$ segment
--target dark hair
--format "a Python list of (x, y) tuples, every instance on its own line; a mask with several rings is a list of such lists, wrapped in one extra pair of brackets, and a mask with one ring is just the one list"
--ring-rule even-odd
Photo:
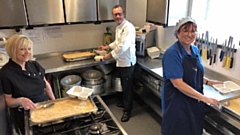
[(124, 14), (125, 12), (124, 8), (120, 5), (115, 5), (112, 9), (113, 11), (113, 9), (121, 7)]

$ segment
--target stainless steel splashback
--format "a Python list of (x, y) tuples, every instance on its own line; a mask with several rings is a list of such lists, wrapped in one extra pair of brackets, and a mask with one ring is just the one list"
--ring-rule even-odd
[(27, 21), (25, 8), (24, 4), (24, 0), (1, 0), (0, 9), (0, 27), (20, 26), (26, 26), (28, 25)]
[(67, 23), (72, 22), (84, 22), (93, 21), (97, 21), (97, 12), (96, 8), (97, 4), (96, 5), (96, 0), (65, 0), (64, 3), (65, 3), (66, 21)]
[(31, 25), (37, 25), (48, 24), (65, 23), (64, 16), (63, 5), (63, 1), (61, 0), (26, 0), (26, 7), (28, 15), (29, 23)]

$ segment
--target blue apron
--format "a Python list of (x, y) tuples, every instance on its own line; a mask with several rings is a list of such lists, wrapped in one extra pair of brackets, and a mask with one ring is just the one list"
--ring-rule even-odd
[[(203, 126), (204, 118), (204, 109), (205, 104), (202, 102), (197, 101), (197, 100), (187, 96), (174, 87), (169, 78), (165, 82), (163, 92), (164, 112), (162, 122), (162, 134), (165, 135), (202, 135)], [(184, 70), (183, 81), (193, 88), (199, 92), (203, 94), (203, 73), (204, 75), (203, 67), (199, 61), (197, 55), (193, 56), (188, 55), (184, 56), (183, 55), (182, 48), (179, 42), (178, 41), (178, 46), (180, 50), (181, 55), (183, 56), (182, 60), (183, 70)]]

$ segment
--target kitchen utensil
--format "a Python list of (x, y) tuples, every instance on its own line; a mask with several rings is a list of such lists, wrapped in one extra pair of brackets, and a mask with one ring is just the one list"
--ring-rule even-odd
[(74, 52), (69, 52), (65, 53), (62, 55), (65, 61), (69, 61), (67, 62), (74, 61), (83, 60), (90, 59), (94, 58), (96, 54), (90, 51), (76, 51)]
[(219, 58), (220, 60), (221, 63), (223, 59), (226, 51), (227, 41), (226, 39), (224, 44), (223, 42), (223, 44), (222, 47)]
[(86, 71), (82, 74), (83, 79), (89, 81), (96, 81), (102, 79), (103, 75), (100, 71), (91, 69)]
[(202, 59), (205, 60), (207, 59), (207, 52), (208, 38), (208, 31), (206, 31), (205, 38), (205, 42), (204, 47), (202, 51)]
[(87, 100), (88, 96), (90, 96), (93, 92), (95, 90), (88, 88), (79, 86), (75, 86), (73, 87), (67, 91), (67, 95), (68, 93), (69, 97), (73, 98), (77, 98), (76, 97), (81, 100)]
[(212, 48), (212, 44), (213, 40), (212, 42), (212, 36), (208, 44), (207, 45), (207, 59), (210, 59), (211, 57)]
[(232, 55), (231, 57), (230, 68), (234, 67), (233, 66), (234, 57), (233, 59), (234, 55), (235, 44), (234, 43), (232, 50)]
[[(225, 67), (227, 63), (227, 59), (229, 64), (229, 58), (228, 58), (228, 54), (230, 52), (230, 47), (231, 47), (232, 41), (234, 39), (230, 36), (228, 41), (228, 46), (227, 45), (226, 52), (224, 53), (224, 57), (223, 57), (223, 63), (222, 63), (222, 67)], [(228, 58), (228, 59), (227, 58)], [(230, 64), (229, 65), (230, 65)]]
[(44, 104), (39, 107), (43, 108), (48, 108), (54, 105), (54, 103), (46, 103), (48, 104)]
[(104, 93), (105, 89), (105, 84), (106, 80), (104, 78), (103, 81), (101, 84), (92, 84), (94, 85), (86, 84), (82, 84), (82, 86), (93, 89), (93, 93), (91, 94), (96, 95)]
[(218, 39), (216, 39), (214, 48), (213, 53), (213, 63), (217, 63), (216, 62), (217, 51), (218, 47), (217, 48), (218, 44), (217, 46)]
[(112, 72), (114, 66), (111, 64), (101, 64), (97, 66), (96, 65), (96, 69), (98, 69), (104, 73), (105, 74), (110, 74), (108, 73)]
[(63, 89), (67, 90), (74, 86), (79, 86), (81, 84), (82, 78), (78, 75), (68, 75), (64, 77), (60, 80), (60, 84), (62, 85)]
[(120, 78), (119, 78), (112, 76), (112, 84), (113, 90), (120, 92), (122, 92), (122, 87)]
[[(62, 120), (62, 119), (77, 115), (79, 116), (91, 113), (93, 112), (93, 113), (97, 111), (97, 108), (95, 104), (90, 97), (88, 99), (83, 101), (75, 98), (71, 98), (69, 97), (67, 98), (62, 98), (54, 100), (46, 101), (37, 103), (37, 106), (36, 108), (31, 110), (30, 113), (30, 125), (38, 125), (45, 124)], [(50, 107), (44, 109), (37, 107), (40, 106), (46, 104), (50, 104), (48, 103), (54, 103), (54, 105)]]

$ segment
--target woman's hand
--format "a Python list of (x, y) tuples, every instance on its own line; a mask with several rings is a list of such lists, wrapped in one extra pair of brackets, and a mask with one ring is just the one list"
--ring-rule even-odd
[(22, 97), (18, 100), (20, 100), (20, 105), (26, 110), (28, 110), (36, 108), (35, 104), (29, 99), (24, 97)]
[(201, 100), (207, 104), (209, 104), (215, 106), (219, 106), (220, 102), (219, 104), (219, 101), (213, 98), (211, 98), (204, 96), (204, 98), (205, 99)]

